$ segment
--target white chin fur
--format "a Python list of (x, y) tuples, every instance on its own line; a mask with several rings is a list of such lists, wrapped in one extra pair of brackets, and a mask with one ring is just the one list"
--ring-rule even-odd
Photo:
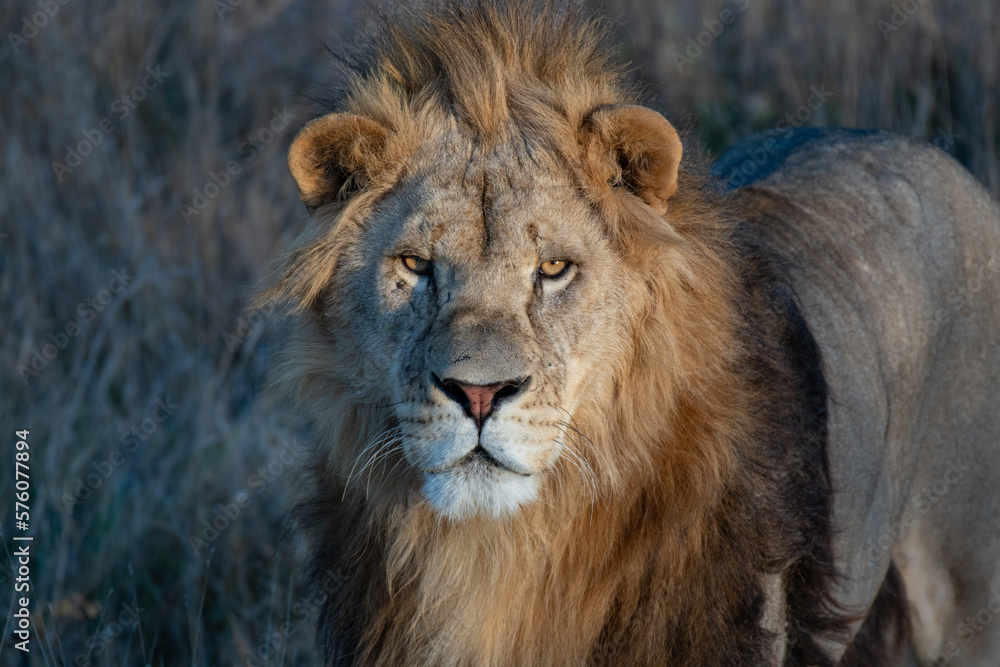
[(426, 474), (423, 489), (423, 495), (438, 513), (450, 519), (459, 520), (478, 514), (497, 517), (513, 514), (523, 505), (535, 500), (538, 492), (536, 477), (519, 475), (508, 471), (473, 463), (438, 473)]

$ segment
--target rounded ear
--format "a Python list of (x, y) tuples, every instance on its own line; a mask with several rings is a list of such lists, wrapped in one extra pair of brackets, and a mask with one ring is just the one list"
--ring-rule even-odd
[(298, 186), (300, 197), (310, 212), (323, 205), (346, 197), (366, 184), (373, 166), (377, 164), (384, 152), (388, 131), (384, 126), (368, 118), (348, 113), (332, 113), (309, 122), (298, 132), (289, 149), (288, 167)]
[(674, 127), (660, 114), (642, 106), (625, 105), (598, 108), (587, 117), (581, 127), (581, 142), (592, 159), (596, 158), (604, 180), (614, 187), (625, 187), (643, 200), (660, 215), (666, 213), (668, 200), (677, 190), (678, 170), (682, 152), (682, 144)]

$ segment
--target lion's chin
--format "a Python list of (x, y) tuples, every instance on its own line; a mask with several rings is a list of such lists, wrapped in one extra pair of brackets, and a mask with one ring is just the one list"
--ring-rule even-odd
[(432, 473), (425, 473), (422, 493), (429, 503), (438, 514), (453, 520), (459, 520), (478, 515), (501, 517), (516, 513), (520, 507), (535, 500), (538, 494), (538, 481), (535, 475), (523, 475), (477, 460), (467, 464)]

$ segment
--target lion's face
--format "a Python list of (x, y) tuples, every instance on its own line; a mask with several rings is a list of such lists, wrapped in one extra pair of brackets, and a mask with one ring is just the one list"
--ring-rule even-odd
[(640, 107), (605, 107), (564, 126), (563, 147), (548, 153), (517, 140), (487, 144), (460, 129), (453, 120), (393, 130), (365, 116), (334, 113), (307, 124), (294, 141), (288, 161), (304, 202), (315, 211), (313, 238), (290, 255), (284, 285), (303, 284), (302, 276), (317, 275), (314, 303), (328, 329), (323, 341), (339, 359), (338, 382), (362, 403), (390, 411), (357, 452), (344, 452), (343, 460), (368, 465), (391, 445), (404, 455), (398, 464), (410, 468), (424, 498), (442, 515), (456, 518), (477, 514), (502, 516), (535, 499), (561, 463), (595, 479), (581, 451), (587, 425), (575, 423), (582, 406), (611, 405), (623, 367), (635, 356), (633, 333), (650, 294), (642, 273), (629, 265), (608, 215), (600, 215), (598, 202), (611, 201), (654, 227), (670, 227), (660, 218), (675, 187), (681, 147), (675, 131), (660, 115)]
[(401, 183), (373, 212), (352, 249), (341, 299), (355, 339), (367, 341), (365, 378), (393, 409), (399, 442), (407, 463), (421, 474), (423, 495), (440, 513), (454, 517), (478, 513), (502, 515), (535, 498), (544, 479), (562, 457), (574, 458), (574, 412), (583, 398), (609, 393), (614, 362), (627, 348), (629, 291), (636, 288), (630, 271), (609, 245), (601, 223), (566, 177), (554, 169), (523, 171), (513, 153), (475, 158), (435, 155), (420, 169), (421, 178)]

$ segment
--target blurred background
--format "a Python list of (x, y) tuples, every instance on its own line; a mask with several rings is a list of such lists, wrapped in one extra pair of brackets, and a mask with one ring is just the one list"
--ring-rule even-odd
[[(263, 377), (281, 324), (246, 309), (258, 273), (291, 241), (306, 215), (284, 163), (289, 140), (313, 112), (309, 96), (335, 81), (339, 73), (325, 48), (353, 35), (362, 12), (356, 0), (154, 0), (138, 3), (108, 0), (6, 0), (0, 10), (6, 35), (0, 49), (0, 398), (0, 513), (5, 551), (0, 554), (0, 592), (14, 600), (13, 534), (31, 534), (32, 653), (14, 651), (13, 619), (7, 615), (0, 658), (3, 665), (285, 665), (314, 664), (313, 627), (321, 593), (300, 586), (297, 545), (278, 539), (295, 479), (286, 475), (303, 449), (300, 426), (263, 391)], [(778, 124), (883, 128), (923, 137), (955, 156), (995, 195), (999, 194), (1000, 5), (993, 0), (677, 0), (618, 0), (593, 5), (613, 18), (620, 52), (656, 107), (687, 132), (687, 145), (716, 157), (740, 137)], [(21, 533), (14, 524), (15, 431), (30, 430), (30, 529)]]

